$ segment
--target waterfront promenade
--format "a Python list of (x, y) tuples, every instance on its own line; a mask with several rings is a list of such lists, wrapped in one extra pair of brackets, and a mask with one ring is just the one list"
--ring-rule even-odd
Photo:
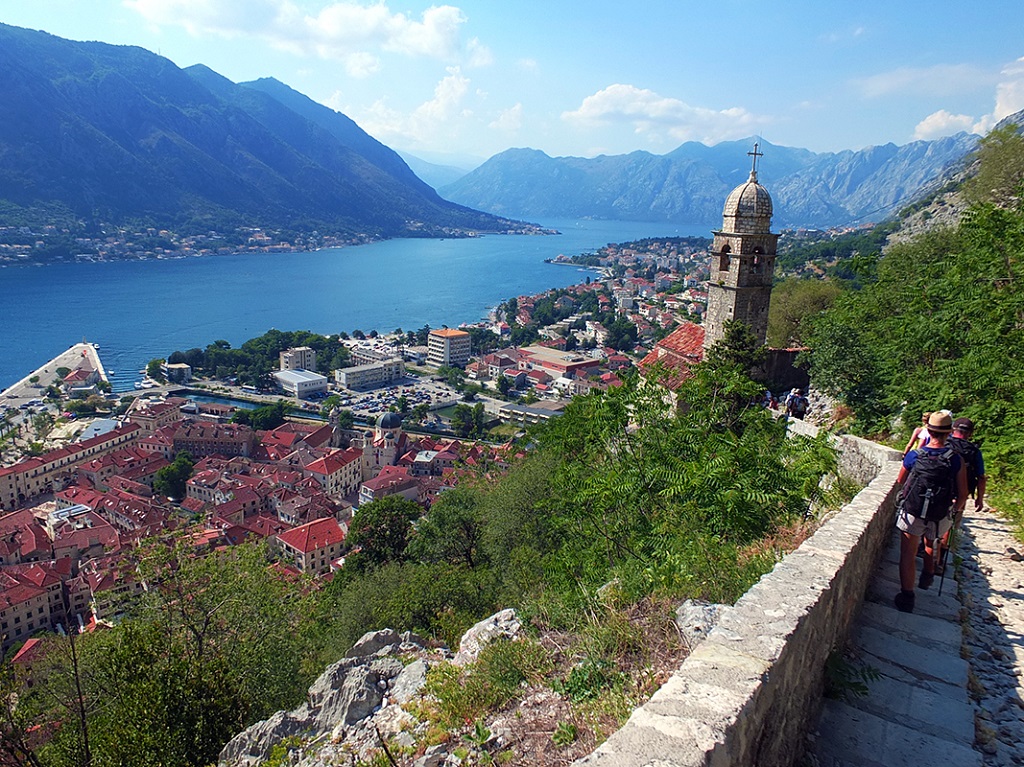
[(48, 386), (55, 384), (59, 377), (56, 372), (60, 367), (75, 370), (86, 365), (98, 372), (101, 380), (107, 381), (107, 375), (102, 363), (97, 349), (90, 343), (83, 342), (74, 345), (7, 388), (0, 392), (0, 401), (6, 405), (16, 407), (33, 399), (38, 399)]

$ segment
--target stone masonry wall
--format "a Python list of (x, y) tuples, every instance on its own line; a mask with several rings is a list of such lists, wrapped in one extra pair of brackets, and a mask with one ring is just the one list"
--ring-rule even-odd
[[(574, 763), (580, 767), (612, 765), (616, 767), (790, 766), (800, 755), (806, 729), (820, 707), (825, 661), (832, 649), (844, 642), (873, 570), (888, 540), (894, 514), (900, 453), (852, 436), (837, 439), (843, 472), (869, 484), (798, 549), (786, 557), (722, 615), (721, 621), (661, 689), (594, 753)], [(809, 433), (816, 427), (797, 421), (791, 431)]]

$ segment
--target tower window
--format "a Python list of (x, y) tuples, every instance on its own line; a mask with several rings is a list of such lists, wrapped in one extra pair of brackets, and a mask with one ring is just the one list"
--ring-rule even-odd
[(720, 252), (719, 265), (719, 271), (728, 271), (729, 267), (729, 254), (731, 251), (730, 246), (726, 243)]

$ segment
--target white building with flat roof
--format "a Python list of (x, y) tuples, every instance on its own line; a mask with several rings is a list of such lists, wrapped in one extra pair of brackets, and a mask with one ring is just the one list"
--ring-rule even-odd
[(471, 355), (471, 337), (469, 333), (461, 330), (444, 328), (446, 329), (431, 330), (428, 335), (428, 353), (427, 360), (428, 364), (439, 366), (455, 366), (462, 367), (467, 364)]
[(285, 393), (300, 399), (307, 399), (315, 393), (327, 393), (328, 380), (325, 376), (302, 369), (304, 370), (283, 370), (272, 373), (279, 388)]
[(334, 370), (335, 382), (346, 389), (355, 390), (363, 390), (387, 385), (403, 379), (405, 375), (405, 369), (404, 362), (397, 357), (379, 362)]
[(316, 371), (316, 352), (310, 347), (305, 346), (290, 348), (279, 353), (279, 366), (281, 371), (300, 370)]

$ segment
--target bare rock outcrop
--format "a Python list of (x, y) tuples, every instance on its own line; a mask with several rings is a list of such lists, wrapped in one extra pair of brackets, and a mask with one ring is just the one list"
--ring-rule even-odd
[(407, 700), (413, 697), (425, 683), (428, 662), (422, 658), (407, 666), (399, 659), (399, 655), (422, 654), (426, 652), (426, 640), (408, 632), (401, 634), (387, 629), (368, 633), (355, 644), (346, 657), (329, 666), (308, 690), (306, 703), (289, 712), (279, 711), (266, 720), (254, 724), (228, 742), (222, 750), (218, 762), (219, 767), (254, 767), (266, 760), (274, 746), (288, 738), (298, 738), (307, 744), (330, 735), (334, 738), (365, 721), (386, 704), (388, 697)]

